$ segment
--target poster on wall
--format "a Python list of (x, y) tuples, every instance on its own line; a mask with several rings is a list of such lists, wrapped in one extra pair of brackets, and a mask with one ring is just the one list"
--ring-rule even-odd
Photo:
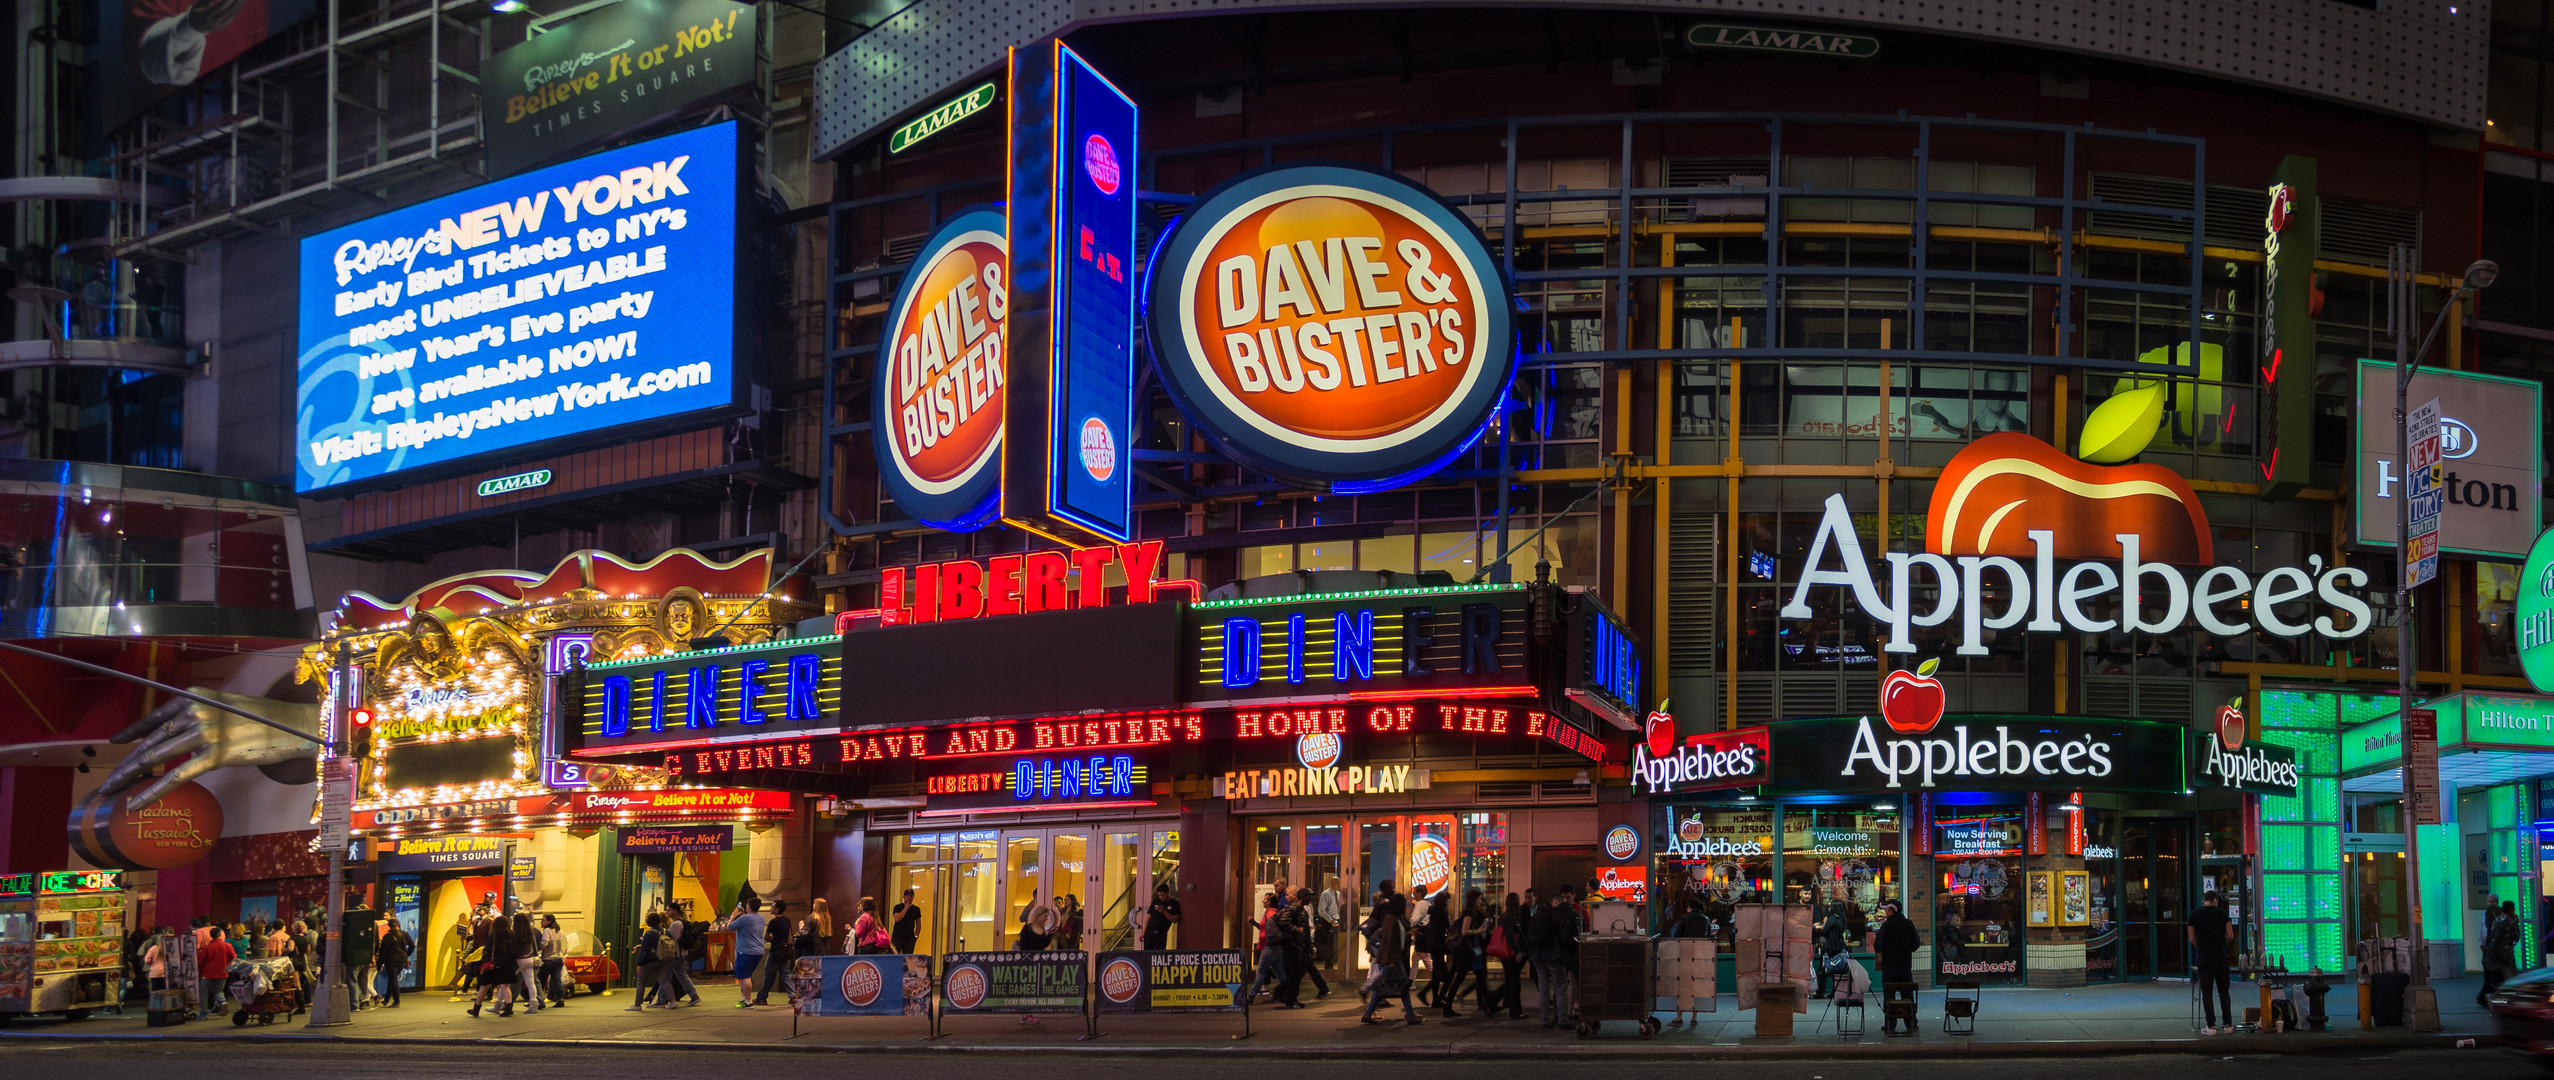
[(499, 452), (520, 456), (637, 431), (665, 434), (670, 420), (736, 410), (744, 385), (736, 370), (739, 126), (733, 121), (650, 140), (456, 192), (306, 237), (300, 247), (295, 425), (296, 490), (304, 494), (391, 482), (427, 470), (458, 471)]
[(2026, 902), (2026, 918), (2029, 925), (2036, 927), (2052, 925), (2055, 915), (2053, 871), (2034, 871), (2028, 873), (2028, 886)]
[(2085, 871), (2062, 871), (2060, 877), (2058, 924), (2062, 926), (2081, 927), (2091, 923), (2089, 873)]

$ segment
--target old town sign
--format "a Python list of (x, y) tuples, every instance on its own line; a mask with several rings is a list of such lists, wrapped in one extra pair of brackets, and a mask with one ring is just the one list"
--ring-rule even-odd
[[(1988, 655), (1985, 631), (2018, 627), (2029, 633), (2140, 631), (2169, 633), (2193, 622), (2209, 634), (2232, 637), (2258, 630), (2281, 637), (2357, 638), (2372, 627), (2366, 571), (2310, 556), (2306, 566), (2277, 567), (2258, 572), (2216, 563), (2208, 520), (2188, 483), (2160, 465), (2102, 465), (2076, 460), (2030, 436), (2003, 432), (1970, 443), (1942, 470), (1928, 509), (1925, 552), (1880, 552), (1887, 586), (1877, 579), (1842, 495), (1831, 495), (1782, 619), (1813, 619), (1812, 590), (1823, 585), (1849, 588), (1857, 605), (1888, 626), (1887, 653), (1917, 652), (1914, 629), (1959, 621), (1958, 656)], [(1989, 610), (1991, 589), (2001, 609)]]

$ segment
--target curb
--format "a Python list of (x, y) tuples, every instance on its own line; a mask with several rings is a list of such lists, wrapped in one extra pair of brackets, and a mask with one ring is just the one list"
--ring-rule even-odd
[(2212, 1057), (2271, 1054), (2289, 1056), (2454, 1048), (2459, 1039), (2475, 1039), (2478, 1048), (2489, 1049), (2481, 1034), (2437, 1034), (2313, 1039), (2267, 1036), (2222, 1039), (1951, 1043), (1833, 1043), (1767, 1042), (1762, 1044), (1665, 1047), (1637, 1043), (1479, 1046), (1438, 1044), (1359, 1048), (1328, 1046), (1277, 1047), (1178, 1045), (1053, 1046), (921, 1045), (909, 1043), (783, 1043), (754, 1044), (607, 1039), (435, 1038), (318, 1033), (218, 1035), (134, 1033), (0, 1032), (0, 1040), (88, 1042), (299, 1043), (424, 1046), (525, 1047), (659, 1051), (735, 1051), (816, 1054), (864, 1053), (1017, 1055), (1061, 1052), (1113, 1056), (1296, 1059), (1401, 1059), (1431, 1057), (1488, 1060), (1560, 1056), (1608, 1060), (1824, 1060), (1871, 1057), (1905, 1060), (1976, 1058), (2066, 1058), (2125, 1055), (2196, 1054)]

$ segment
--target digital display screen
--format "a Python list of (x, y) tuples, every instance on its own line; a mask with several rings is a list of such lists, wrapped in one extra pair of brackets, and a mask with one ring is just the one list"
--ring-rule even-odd
[(1133, 321), (1137, 111), (1134, 103), (1069, 49), (1058, 52), (1057, 233), (1056, 316), (1055, 398), (1053, 511), (1101, 535), (1122, 540), (1132, 534), (1130, 439), (1134, 391)]
[(739, 398), (736, 364), (739, 127), (726, 123), (643, 142), (461, 191), (305, 238), (301, 245), (295, 430), (296, 490), (305, 493), (394, 480), (407, 473), (618, 432), (685, 414), (731, 407)]

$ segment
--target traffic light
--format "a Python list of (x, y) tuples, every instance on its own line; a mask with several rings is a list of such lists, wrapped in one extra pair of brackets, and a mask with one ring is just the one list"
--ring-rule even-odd
[(369, 709), (357, 708), (349, 711), (349, 746), (350, 756), (357, 761), (368, 760), (372, 753), (374, 713)]

